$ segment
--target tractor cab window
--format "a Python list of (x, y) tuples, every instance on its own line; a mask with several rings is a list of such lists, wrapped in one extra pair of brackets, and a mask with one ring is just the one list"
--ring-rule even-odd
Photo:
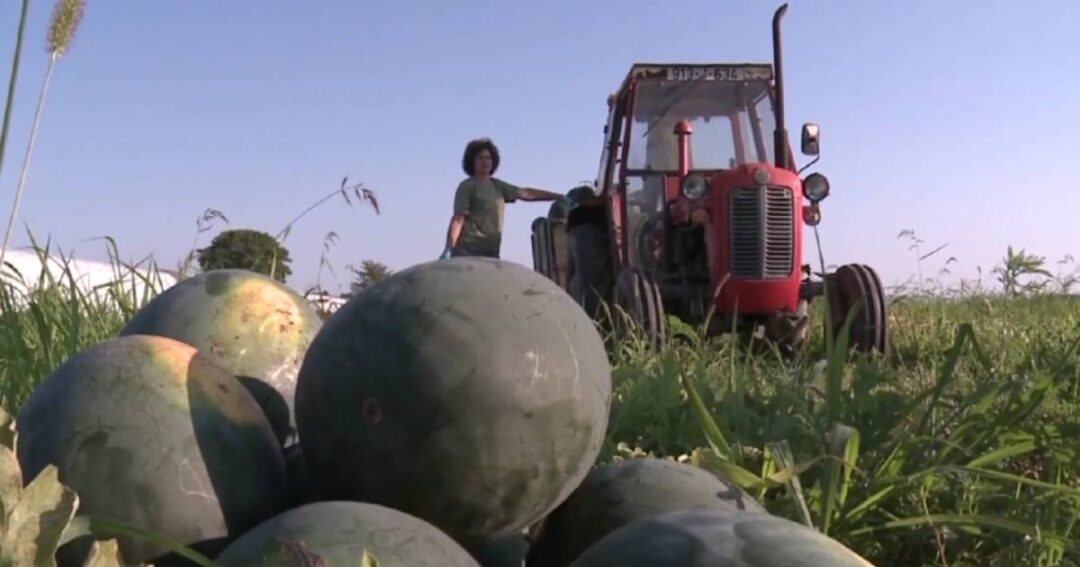
[(643, 81), (637, 85), (633, 119), (631, 126), (627, 168), (633, 171), (677, 171), (679, 166), (678, 154), (679, 142), (674, 130), (676, 124), (683, 119), (689, 120), (693, 133), (690, 138), (690, 169), (695, 170), (726, 169), (750, 162), (769, 162), (773, 156), (773, 132), (775, 124), (768, 82), (759, 81), (737, 82), (709, 81)]

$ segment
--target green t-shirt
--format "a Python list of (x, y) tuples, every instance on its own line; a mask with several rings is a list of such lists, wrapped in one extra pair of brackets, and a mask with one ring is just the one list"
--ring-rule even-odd
[(499, 253), (504, 220), (505, 203), (517, 201), (521, 194), (521, 188), (496, 178), (491, 178), (483, 184), (471, 177), (461, 181), (456, 191), (454, 201), (454, 213), (466, 214), (466, 220), (456, 244), (457, 248), (473, 253)]

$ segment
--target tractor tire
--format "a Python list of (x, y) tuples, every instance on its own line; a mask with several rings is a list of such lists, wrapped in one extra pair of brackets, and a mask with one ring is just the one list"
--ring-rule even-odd
[[(630, 319), (632, 323), (642, 328), (651, 346), (659, 349), (667, 343), (667, 331), (664, 307), (659, 289), (652, 277), (640, 270), (633, 268), (625, 268), (620, 272), (616, 287), (616, 304)], [(625, 335), (628, 330), (619, 326), (619, 335)], [(616, 321), (622, 320), (623, 314), (616, 314)]]
[(833, 337), (838, 338), (848, 315), (852, 310), (858, 310), (853, 320), (848, 336), (848, 347), (857, 351), (867, 353), (875, 351), (885, 356), (889, 355), (890, 341), (883, 287), (877, 273), (868, 266), (860, 264), (846, 264), (827, 276), (828, 300), (833, 322)]
[(568, 283), (568, 291), (589, 316), (596, 320), (602, 311), (601, 306), (610, 296), (613, 285), (612, 263), (608, 230), (606, 226), (591, 221), (578, 224), (571, 224), (569, 230), (569, 245), (571, 252), (572, 273)]

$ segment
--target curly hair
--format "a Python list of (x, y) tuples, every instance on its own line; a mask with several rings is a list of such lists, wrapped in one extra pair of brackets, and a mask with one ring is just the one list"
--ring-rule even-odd
[(493, 175), (498, 168), (500, 163), (500, 157), (498, 149), (492, 141), (488, 138), (481, 138), (470, 141), (467, 145), (465, 149), (462, 161), (462, 168), (467, 175), (472, 176), (475, 174), (475, 160), (481, 151), (488, 150), (492, 158), (492, 167), (491, 172)]

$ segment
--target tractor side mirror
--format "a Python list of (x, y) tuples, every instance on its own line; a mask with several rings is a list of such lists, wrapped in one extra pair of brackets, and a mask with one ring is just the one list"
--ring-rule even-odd
[(819, 154), (820, 134), (820, 128), (817, 124), (811, 123), (805, 123), (802, 128), (801, 141), (801, 150), (804, 155), (811, 156), (816, 156)]

